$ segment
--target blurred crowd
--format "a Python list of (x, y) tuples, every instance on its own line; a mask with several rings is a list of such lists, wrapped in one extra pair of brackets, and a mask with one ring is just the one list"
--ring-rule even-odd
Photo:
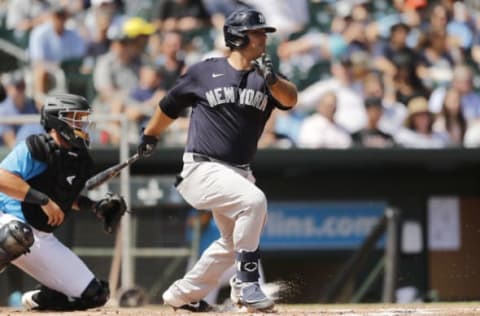
[[(166, 92), (190, 65), (209, 57), (226, 56), (229, 52), (224, 44), (222, 27), (225, 17), (238, 8), (252, 7), (264, 13), (268, 24), (279, 29), (269, 37), (268, 52), (272, 57), (276, 69), (296, 83), (299, 91), (299, 105), (291, 112), (275, 111), (260, 141), (260, 147), (299, 148), (399, 147), (438, 148), (457, 146), (478, 147), (480, 143), (480, 1), (430, 0), (167, 0), (0, 0), (0, 50), (7, 44), (20, 48), (25, 54), (25, 59), (18, 56), (18, 66), (2, 74), (3, 100), (0, 104), (0, 116), (38, 113), (46, 94), (50, 92), (71, 92), (83, 95), (92, 102), (95, 113), (107, 116), (125, 114), (129, 122), (128, 139), (136, 143), (142, 127)], [(0, 124), (0, 145), (10, 147), (28, 135), (40, 131), (39, 124)], [(117, 122), (105, 120), (97, 123), (92, 142), (100, 144), (117, 144), (123, 135)], [(164, 146), (182, 146), (185, 141), (188, 116), (186, 112), (162, 137)]]

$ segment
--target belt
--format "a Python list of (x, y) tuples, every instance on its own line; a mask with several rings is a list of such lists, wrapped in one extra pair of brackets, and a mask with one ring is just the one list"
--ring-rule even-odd
[(191, 157), (194, 162), (215, 162), (224, 164), (232, 166), (243, 170), (248, 171), (250, 170), (250, 164), (234, 164), (223, 161), (213, 158), (200, 154), (194, 153), (190, 153)]

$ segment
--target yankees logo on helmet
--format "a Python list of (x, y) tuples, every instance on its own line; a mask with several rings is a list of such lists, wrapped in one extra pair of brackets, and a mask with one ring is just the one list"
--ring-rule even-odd
[(226, 45), (231, 48), (240, 48), (246, 46), (249, 40), (246, 32), (252, 30), (264, 29), (266, 32), (271, 33), (276, 31), (276, 28), (271, 26), (267, 26), (264, 15), (258, 11), (250, 9), (248, 10), (242, 10), (233, 12), (225, 21), (224, 30), (224, 37)]

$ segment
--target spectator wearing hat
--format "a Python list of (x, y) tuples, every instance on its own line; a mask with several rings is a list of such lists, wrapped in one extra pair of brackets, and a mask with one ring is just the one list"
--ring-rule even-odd
[[(13, 72), (2, 74), (1, 81), (7, 96), (4, 101), (0, 103), (0, 117), (15, 116), (25, 114), (38, 114), (39, 112), (33, 101), (25, 95), (25, 87), (24, 75), (22, 71), (18, 70)], [(20, 124), (0, 124), (0, 145), (11, 148), (19, 141), (25, 138), (29, 135), (42, 132), (43, 130), (40, 124)]]
[(41, 103), (44, 94), (54, 87), (51, 86), (51, 74), (58, 70), (60, 63), (65, 60), (84, 57), (86, 52), (86, 43), (76, 30), (67, 29), (65, 24), (68, 17), (68, 12), (64, 6), (56, 5), (51, 7), (51, 17), (49, 22), (38, 26), (31, 32), (29, 47), (29, 56), (33, 69), (35, 98), (37, 102)]
[(150, 36), (156, 32), (156, 28), (153, 24), (148, 22), (140, 17), (132, 17), (125, 20), (123, 26), (123, 30), (126, 35), (133, 40), (134, 53), (134, 58), (140, 58), (145, 52)]
[(408, 103), (408, 115), (405, 122), (405, 128), (399, 130), (394, 136), (395, 141), (401, 146), (412, 148), (444, 148), (451, 144), (451, 142), (447, 133), (441, 133), (433, 131), (434, 115), (433, 113), (429, 111), (427, 99), (421, 96), (410, 99)]
[(301, 125), (298, 137), (298, 146), (302, 148), (348, 148), (351, 144), (351, 138), (349, 132), (335, 122), (334, 118), (337, 107), (337, 97), (334, 91), (327, 91), (320, 99), (317, 105), (315, 113), (305, 119)]
[(354, 146), (374, 148), (386, 148), (394, 146), (394, 140), (392, 135), (380, 130), (379, 126), (379, 122), (383, 114), (382, 99), (377, 97), (370, 97), (365, 100), (364, 104), (367, 116), (367, 125), (363, 128), (356, 132), (352, 134), (352, 139)]

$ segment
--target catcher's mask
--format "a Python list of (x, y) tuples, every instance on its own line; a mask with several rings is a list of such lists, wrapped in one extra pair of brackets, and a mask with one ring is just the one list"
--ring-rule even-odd
[(90, 142), (89, 135), (89, 131), (92, 126), (89, 116), (91, 112), (89, 102), (83, 97), (71, 94), (53, 94), (48, 96), (42, 108), (41, 115), (41, 123), (44, 128), (48, 132), (52, 129), (56, 130), (63, 139), (74, 147), (79, 148), (88, 147)]

